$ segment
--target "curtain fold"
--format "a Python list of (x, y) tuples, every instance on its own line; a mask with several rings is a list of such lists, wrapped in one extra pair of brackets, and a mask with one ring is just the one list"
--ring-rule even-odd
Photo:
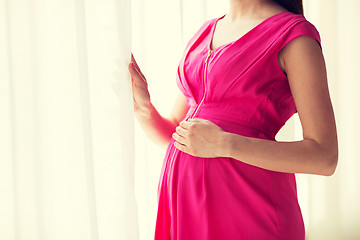
[(77, 39), (78, 58), (80, 99), (81, 103), (82, 117), (84, 153), (84, 158), (88, 200), (89, 198), (89, 218), (91, 234), (90, 235), (92, 240), (98, 240), (99, 238), (97, 217), (96, 194), (95, 189), (94, 166), (92, 130), (91, 111), (90, 101), (88, 63), (87, 41), (86, 36), (86, 23), (85, 6), (83, 0), (75, 0), (75, 16)]
[[(126, 26), (128, 33), (131, 28), (131, 18), (130, 0), (125, 1), (69, 0), (60, 1), (54, 0), (0, 0), (0, 64), (0, 114), (0, 239), (52, 240), (69, 239), (139, 239), (137, 203), (135, 196), (134, 118), (133, 113), (130, 78), (127, 72), (127, 64), (130, 60), (131, 34), (123, 32)], [(112, 75), (115, 68), (122, 68), (122, 78), (115, 82), (120, 94), (114, 93), (114, 79)], [(125, 61), (120, 65), (114, 61), (120, 56)]]

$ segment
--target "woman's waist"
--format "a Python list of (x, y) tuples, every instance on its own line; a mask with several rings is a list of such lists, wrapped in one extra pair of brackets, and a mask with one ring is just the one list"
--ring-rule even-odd
[(251, 112), (251, 110), (231, 107), (224, 105), (220, 104), (208, 104), (204, 103), (200, 105), (191, 105), (184, 119), (195, 118), (205, 119), (210, 121), (221, 127), (224, 131), (233, 133), (249, 137), (261, 138), (271, 140), (275, 140), (275, 135), (274, 131), (270, 131), (264, 128), (263, 124), (263, 120), (260, 112)]

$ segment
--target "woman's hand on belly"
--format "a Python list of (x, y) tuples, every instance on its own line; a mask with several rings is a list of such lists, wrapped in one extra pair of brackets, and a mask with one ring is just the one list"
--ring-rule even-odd
[(192, 119), (188, 119), (187, 121), (181, 121), (173, 134), (174, 141), (174, 146), (181, 151), (194, 156), (207, 158), (224, 157), (222, 143), (224, 142), (222, 139), (225, 131), (221, 130), (223, 129), (212, 122), (208, 120), (197, 118)]

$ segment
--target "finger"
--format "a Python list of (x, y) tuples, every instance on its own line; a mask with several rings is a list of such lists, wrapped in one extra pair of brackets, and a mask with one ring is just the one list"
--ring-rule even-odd
[(177, 149), (181, 151), (189, 154), (189, 150), (186, 146), (179, 143), (175, 141), (174, 144), (174, 145)]
[(188, 130), (191, 124), (189, 121), (181, 121), (179, 124), (181, 127), (187, 130)]
[(139, 68), (138, 64), (137, 63), (133, 54), (132, 52), (131, 55), (131, 61), (134, 62), (136, 67)]
[(183, 145), (187, 145), (187, 139), (181, 136), (176, 133), (173, 133), (172, 136), (176, 141)]
[(188, 119), (188, 121), (195, 122), (201, 121), (206, 119), (194, 118), (189, 118), (191, 119)]
[(140, 69), (140, 68), (137, 63), (132, 53), (131, 54), (131, 61), (134, 62), (135, 66), (136, 69), (139, 73), (144, 79), (146, 82), (146, 79), (141, 70)]
[(187, 120), (191, 123), (205, 123), (216, 124), (211, 121), (206, 119), (198, 118), (195, 118)]
[(144, 85), (141, 83), (145, 83), (143, 82), (148, 83), (145, 81), (144, 80), (139, 73), (134, 67), (132, 63), (130, 63), (129, 66), (129, 70), (133, 79), (136, 83), (142, 85), (140, 84)]
[(129, 67), (133, 69), (134, 69), (134, 72), (135, 70), (138, 76), (139, 74), (139, 79), (140, 77), (142, 81), (147, 82), (144, 75), (143, 75), (139, 69), (138, 70), (134, 62), (130, 62), (131, 67), (130, 65)]
[(189, 132), (189, 131), (185, 129), (180, 126), (177, 126), (176, 129), (176, 133), (183, 137), (186, 137), (187, 139)]
[(134, 63), (129, 63), (129, 64), (128, 68), (132, 78), (134, 79), (137, 78), (141, 78), (141, 77), (138, 72), (135, 68), (136, 67), (132, 64)]
[(143, 81), (147, 82), (147, 81), (144, 75), (141, 71), (139, 67), (137, 65), (136, 69), (141, 77), (142, 77)]

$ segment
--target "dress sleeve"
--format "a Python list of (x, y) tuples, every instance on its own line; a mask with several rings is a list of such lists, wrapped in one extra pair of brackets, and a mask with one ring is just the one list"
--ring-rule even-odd
[(321, 40), (320, 35), (316, 28), (313, 24), (306, 20), (305, 20), (298, 23), (294, 26), (291, 29), (288, 33), (286, 37), (281, 45), (279, 49), (279, 51), (287, 44), (294, 39), (301, 36), (307, 36), (311, 37), (317, 41), (322, 51)]

